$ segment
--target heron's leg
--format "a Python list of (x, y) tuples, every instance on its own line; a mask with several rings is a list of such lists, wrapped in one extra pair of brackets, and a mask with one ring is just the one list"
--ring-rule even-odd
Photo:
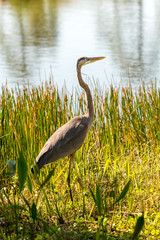
[(72, 156), (70, 156), (70, 159), (69, 168), (67, 180), (70, 193), (71, 201), (73, 201), (72, 193), (70, 185), (70, 178), (71, 168), (72, 160)]
[(73, 158), (73, 165), (77, 173), (78, 177), (78, 179), (77, 179), (82, 189), (83, 189), (82, 181), (81, 180), (78, 167), (75, 162)]

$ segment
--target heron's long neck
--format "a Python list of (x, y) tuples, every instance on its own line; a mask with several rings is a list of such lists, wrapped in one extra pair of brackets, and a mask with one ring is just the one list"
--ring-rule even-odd
[(81, 69), (77, 67), (77, 77), (80, 85), (85, 91), (87, 95), (87, 101), (88, 105), (87, 108), (87, 112), (91, 121), (91, 123), (93, 122), (94, 112), (93, 106), (93, 102), (91, 92), (87, 84), (83, 81), (81, 73)]

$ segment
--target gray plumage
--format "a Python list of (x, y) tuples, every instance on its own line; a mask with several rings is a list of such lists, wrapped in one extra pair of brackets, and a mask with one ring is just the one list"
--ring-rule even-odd
[(40, 170), (45, 164), (48, 164), (66, 156), (70, 155), (76, 151), (80, 148), (84, 141), (90, 125), (90, 121), (89, 116), (88, 117), (87, 114), (83, 116), (78, 116), (72, 119), (61, 127), (51, 136), (43, 147), (36, 159), (36, 162)]

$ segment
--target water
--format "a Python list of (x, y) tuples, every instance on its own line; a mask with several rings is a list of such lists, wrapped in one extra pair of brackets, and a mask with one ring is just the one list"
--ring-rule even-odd
[(7, 81), (9, 87), (14, 87), (18, 82), (21, 86), (29, 81), (33, 86), (52, 78), (60, 89), (65, 83), (68, 89), (70, 90), (77, 85), (75, 65), (78, 58), (82, 56), (107, 56), (106, 60), (101, 61), (87, 66), (83, 68), (84, 77), (88, 76), (92, 79), (98, 79), (102, 86), (104, 82), (107, 86), (111, 81), (118, 85), (119, 84), (128, 85), (129, 80), (135, 86), (139, 85), (142, 80), (147, 83), (157, 78), (159, 82), (160, 74), (160, 46), (159, 42), (160, 36), (160, 0), (58, 0), (16, 0), (4, 1), (0, 0), (0, 86)]

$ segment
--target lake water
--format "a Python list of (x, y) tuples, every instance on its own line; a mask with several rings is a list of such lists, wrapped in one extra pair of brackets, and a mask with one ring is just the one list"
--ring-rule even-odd
[(139, 85), (142, 80), (147, 83), (156, 78), (160, 79), (160, 0), (22, 0), (0, 0), (0, 84), (7, 82), (9, 87), (14, 87), (18, 82), (20, 86), (29, 82), (33, 85), (37, 85), (52, 77), (60, 89), (65, 83), (69, 91), (74, 87), (78, 85), (76, 77), (76, 72), (75, 68), (77, 59), (82, 56), (107, 56), (106, 60), (101, 61), (87, 66), (83, 68), (84, 78), (99, 79), (100, 85), (112, 83), (127, 85), (129, 81), (135, 86)]

